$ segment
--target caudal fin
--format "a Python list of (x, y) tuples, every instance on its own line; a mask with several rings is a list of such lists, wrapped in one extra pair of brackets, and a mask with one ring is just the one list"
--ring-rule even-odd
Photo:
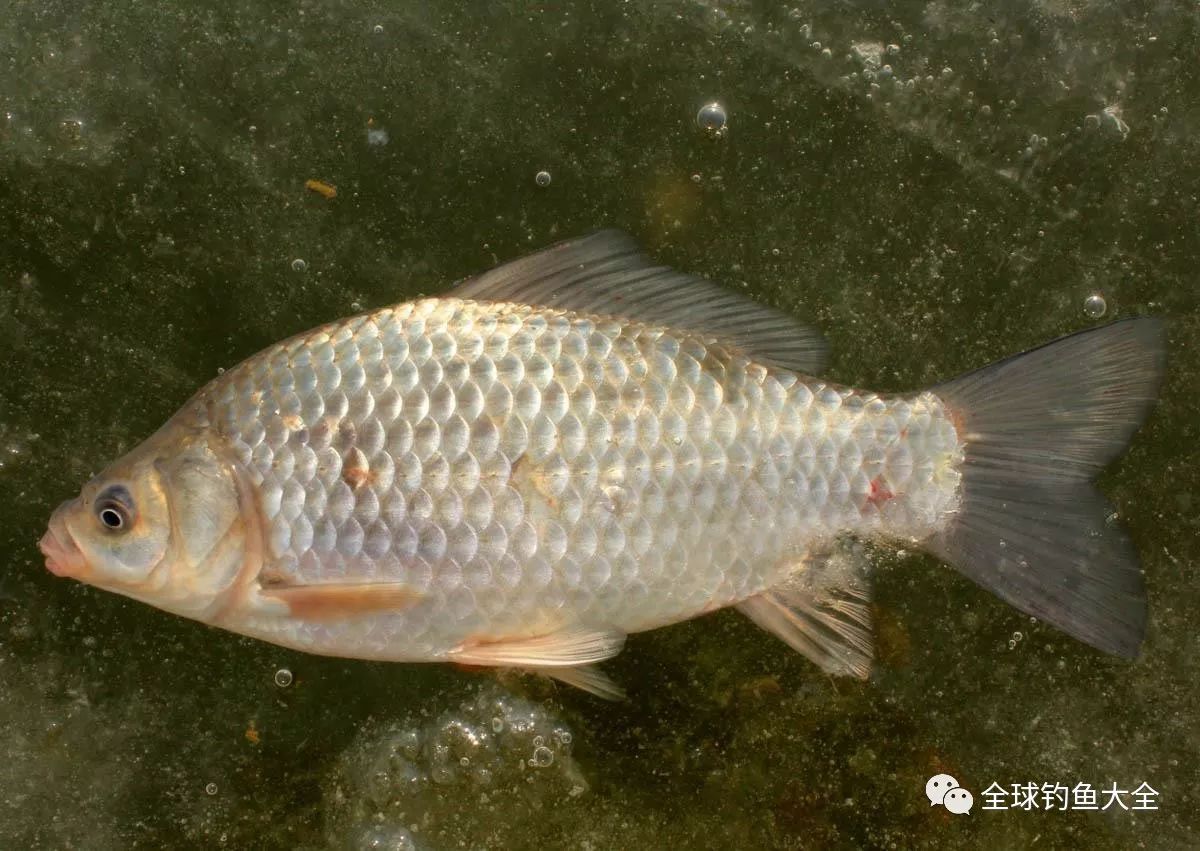
[(1165, 361), (1163, 323), (1153, 318), (1136, 318), (1081, 332), (972, 372), (932, 389), (956, 414), (965, 450), (960, 508), (946, 530), (926, 544), (928, 549), (1010, 604), (1099, 649), (1129, 658), (1136, 656), (1145, 632), (1146, 599), (1136, 551), (1125, 533), (1105, 520), (1111, 509), (1091, 482), (1101, 469), (1120, 454), (1156, 399)]

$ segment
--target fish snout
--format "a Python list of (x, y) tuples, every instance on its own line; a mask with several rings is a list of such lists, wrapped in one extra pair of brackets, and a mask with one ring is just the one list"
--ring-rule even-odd
[(45, 557), (47, 569), (56, 576), (65, 576), (79, 578), (87, 569), (87, 561), (68, 531), (64, 528), (60, 517), (61, 513), (76, 501), (68, 501), (55, 511), (46, 532), (39, 541), (39, 548)]

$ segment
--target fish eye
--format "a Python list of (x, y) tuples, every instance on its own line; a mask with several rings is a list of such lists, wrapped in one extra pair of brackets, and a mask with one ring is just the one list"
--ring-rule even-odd
[(115, 531), (124, 528), (126, 520), (123, 510), (119, 507), (115, 505), (104, 505), (99, 508), (98, 516), (102, 523), (108, 528)]
[(96, 515), (99, 520), (108, 530), (116, 532), (126, 529), (130, 523), (132, 515), (131, 498), (127, 490), (122, 487), (113, 487), (106, 490), (99, 498), (96, 503)]

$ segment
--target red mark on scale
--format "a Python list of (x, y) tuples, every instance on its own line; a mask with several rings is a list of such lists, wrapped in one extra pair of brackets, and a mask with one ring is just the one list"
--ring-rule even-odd
[(890, 499), (894, 498), (895, 495), (886, 485), (880, 476), (870, 481), (870, 489), (866, 499), (868, 503), (878, 506)]

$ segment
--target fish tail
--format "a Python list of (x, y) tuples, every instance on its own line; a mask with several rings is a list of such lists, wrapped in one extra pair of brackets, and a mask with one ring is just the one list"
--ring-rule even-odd
[(926, 544), (926, 548), (1011, 605), (1099, 649), (1128, 658), (1136, 656), (1146, 628), (1146, 597), (1137, 554), (1126, 533), (1107, 520), (1111, 509), (1092, 482), (1104, 466), (1119, 456), (1155, 401), (1165, 364), (1164, 322), (1144, 316), (1073, 334), (965, 375), (932, 389), (952, 411), (964, 449), (960, 506), (945, 528)]

